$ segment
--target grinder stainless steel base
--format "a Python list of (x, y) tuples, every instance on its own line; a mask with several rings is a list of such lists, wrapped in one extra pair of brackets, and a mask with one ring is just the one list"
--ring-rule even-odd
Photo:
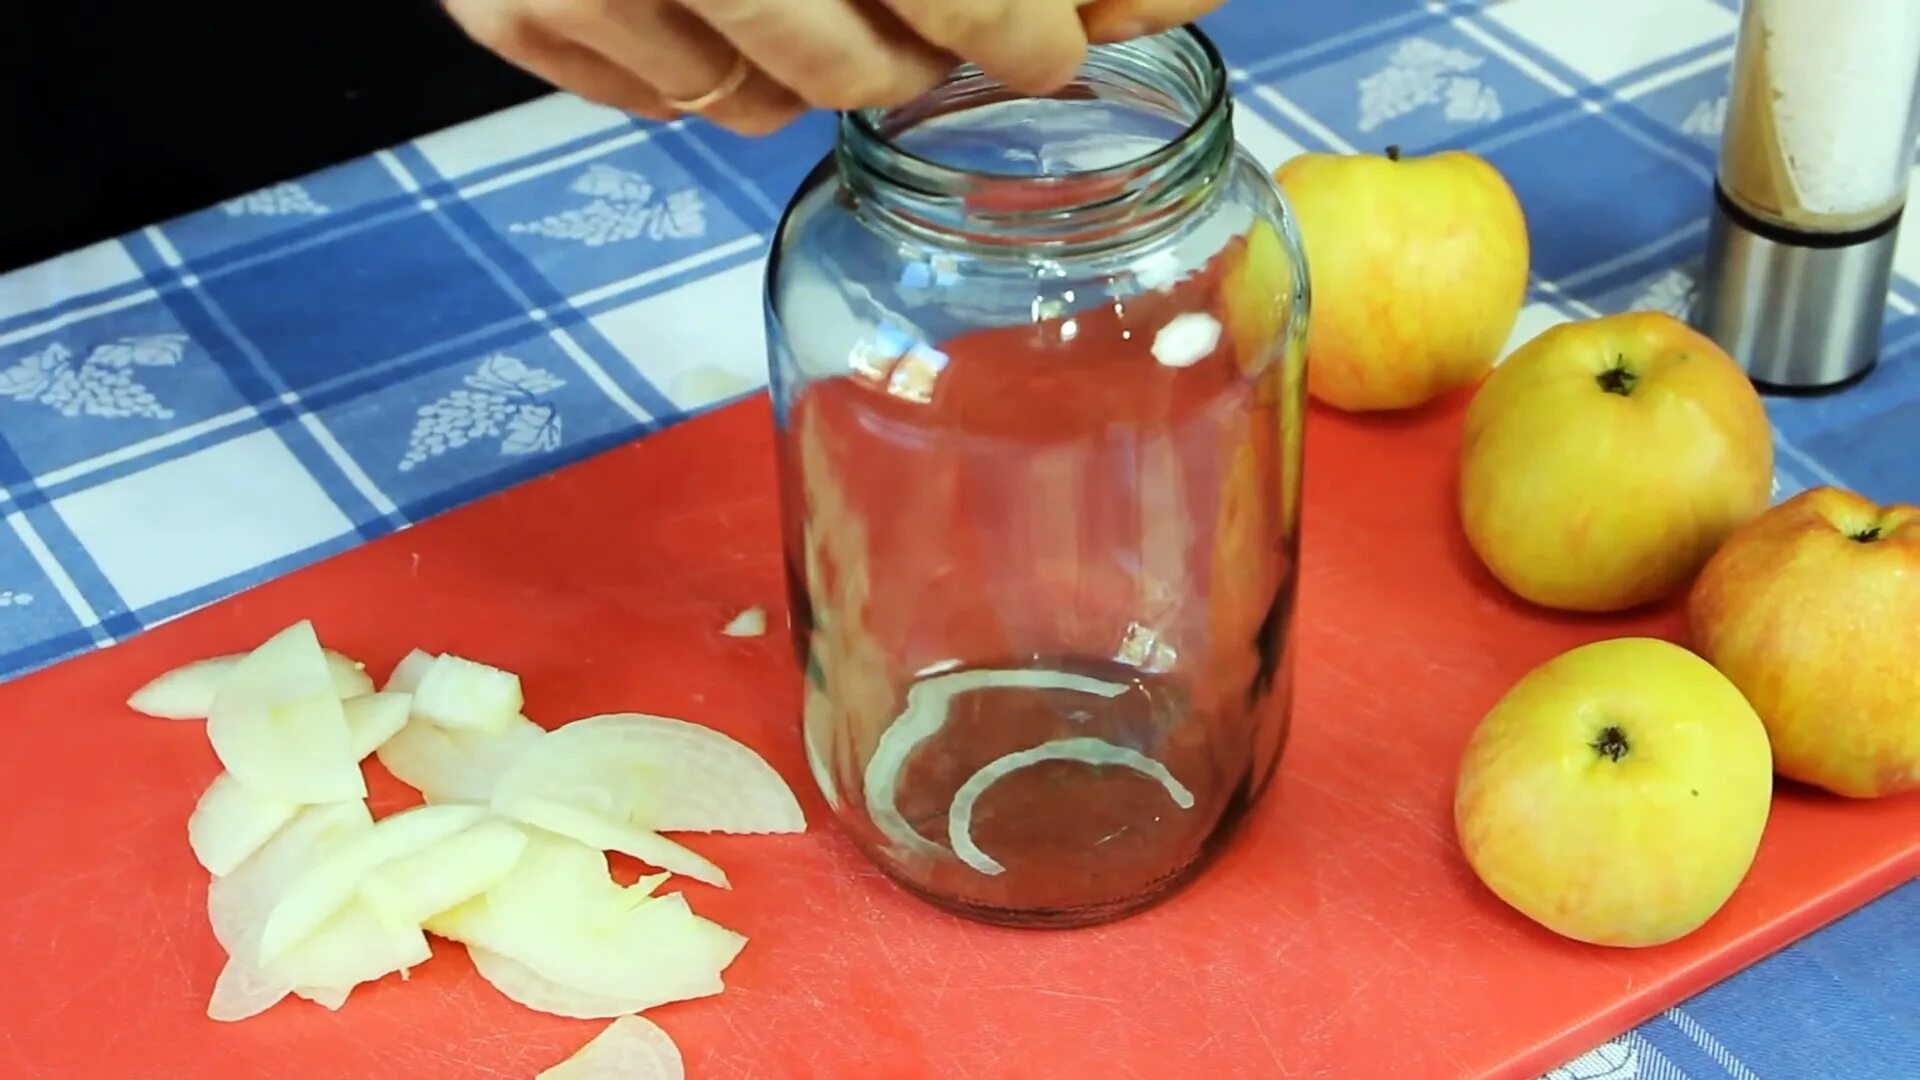
[(1899, 213), (1872, 227), (1845, 233), (1801, 233), (1762, 220), (1741, 210), (1717, 184), (1709, 224), (1705, 268), (1692, 317), (1696, 327), (1723, 347), (1763, 389), (1814, 392), (1844, 388), (1868, 374), (1877, 359), (1898, 231)]

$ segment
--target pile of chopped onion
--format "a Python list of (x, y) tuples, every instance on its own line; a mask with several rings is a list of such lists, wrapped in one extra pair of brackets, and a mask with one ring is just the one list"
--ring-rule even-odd
[[(694, 913), (683, 893), (657, 893), (673, 874), (728, 888), (723, 870), (662, 832), (784, 833), (804, 831), (803, 812), (782, 777), (751, 749), (703, 725), (637, 713), (592, 717), (547, 732), (524, 716), (519, 676), (466, 658), (415, 651), (403, 660), (378, 692), (360, 663), (322, 648), (312, 625), (302, 620), (247, 654), (195, 661), (161, 675), (131, 695), (130, 708), (164, 719), (203, 719), (222, 768), (188, 817), (189, 846), (210, 875), (208, 921), (229, 959), (211, 990), (207, 1015), (222, 1022), (247, 1019), (294, 995), (339, 1010), (355, 988), (429, 961), (428, 932), (465, 945), (481, 978), (524, 1007), (569, 1018), (617, 1018), (597, 1038), (540, 1077), (681, 1077), (681, 1057), (665, 1031), (634, 1014), (671, 1002), (713, 995), (747, 939)], [(374, 819), (361, 765), (370, 755), (423, 795), (426, 804)], [(605, 853), (617, 850), (661, 871), (624, 887), (610, 873)]]

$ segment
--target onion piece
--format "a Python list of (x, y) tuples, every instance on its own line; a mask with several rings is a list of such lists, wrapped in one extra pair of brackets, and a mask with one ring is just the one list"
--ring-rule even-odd
[(382, 690), (388, 692), (404, 692), (410, 694), (416, 692), (420, 683), (437, 658), (434, 654), (418, 649), (413, 649), (394, 668)]
[(515, 674), (451, 654), (445, 654), (436, 658), (421, 678), (413, 694), (413, 714), (447, 730), (499, 730), (519, 716), (524, 700), (520, 679)]
[(638, 1016), (627, 1016), (616, 1020), (569, 1058), (539, 1073), (535, 1080), (685, 1080), (683, 1057), (666, 1032), (650, 1021)]
[[(206, 719), (218, 691), (245, 654), (234, 654), (194, 661), (171, 670), (150, 681), (132, 694), (126, 704), (136, 712), (161, 719)], [(362, 664), (334, 650), (324, 650), (328, 671), (337, 695), (344, 699), (371, 692), (373, 685)]]
[(523, 853), (529, 840), (525, 831), (510, 822), (488, 820), (428, 847), (376, 867), (358, 886), (359, 897), (379, 916), (393, 925), (420, 926), (438, 914), (487, 890), (506, 876)]
[(375, 981), (394, 972), (405, 972), (431, 958), (431, 950), (419, 925), (397, 926), (381, 920), (364, 903), (352, 902), (332, 914), (316, 931), (288, 949), (282, 956), (265, 966), (269, 975), (295, 986), (318, 986), (349, 989), (362, 983)]
[[(307, 866), (272, 907), (260, 936), (259, 961), (266, 967), (318, 929), (352, 900), (362, 881), (379, 865), (424, 849), (477, 824), (486, 812), (478, 806), (450, 804), (412, 808), (379, 820), (371, 830)], [(301, 979), (302, 984), (338, 985), (337, 980)]]
[(432, 802), (488, 802), (501, 775), (545, 735), (543, 728), (521, 716), (496, 731), (447, 731), (417, 716), (378, 749), (377, 758), (396, 778), (420, 791)]
[(901, 848), (901, 854), (942, 857), (946, 849), (917, 832), (897, 808), (898, 779), (912, 753), (945, 726), (953, 698), (976, 689), (995, 688), (1073, 691), (1113, 699), (1126, 691), (1127, 685), (1064, 672), (1029, 669), (975, 669), (925, 678), (908, 688), (905, 708), (881, 735), (865, 768), (863, 785), (867, 812), (876, 828)]
[(1081, 737), (1056, 740), (999, 757), (972, 774), (956, 792), (949, 809), (949, 837), (956, 854), (967, 864), (985, 875), (1003, 874), (1005, 867), (979, 848), (969, 835), (973, 808), (979, 797), (994, 783), (1010, 773), (1045, 761), (1074, 761), (1096, 766), (1120, 766), (1139, 772), (1160, 782), (1176, 805), (1183, 810), (1191, 809), (1196, 800), (1162, 763), (1137, 751), (1099, 738)]
[(602, 996), (573, 988), (547, 978), (528, 966), (503, 954), (470, 944), (467, 948), (477, 972), (505, 997), (525, 1007), (553, 1015), (577, 1019), (607, 1019), (641, 1011), (647, 1004), (641, 999), (626, 999)]
[(274, 1005), (296, 987), (309, 987), (297, 992), (329, 1009), (338, 1009), (358, 984), (375, 981), (397, 971), (403, 973), (431, 958), (431, 950), (418, 927), (396, 927), (382, 922), (357, 903), (336, 913), (320, 930), (291, 949), (281, 959), (261, 970), (239, 956), (231, 957), (218, 978), (208, 1007), (209, 1018), (225, 1021), (242, 1020)]
[(551, 834), (533, 833), (523, 856), (507, 876), (486, 893), (429, 919), (426, 927), (436, 934), (513, 958), (552, 982), (603, 997), (652, 1006), (721, 992), (721, 973), (744, 946), (746, 939), (692, 913), (681, 894), (648, 897), (656, 881), (625, 889), (608, 877), (605, 858), (600, 851)]
[(331, 1011), (337, 1011), (344, 1006), (350, 995), (352, 987), (296, 987), (293, 991), (295, 995), (319, 1005)]
[(719, 867), (699, 854), (659, 834), (620, 822), (611, 821), (594, 812), (540, 798), (496, 799), (491, 807), (496, 814), (569, 838), (597, 850), (624, 853), (648, 865), (722, 888), (730, 888), (729, 879)]
[(373, 821), (363, 801), (349, 801), (306, 807), (255, 854), (243, 862), (231, 875), (212, 880), (207, 897), (209, 921), (215, 938), (230, 956), (209, 1000), (208, 1015), (215, 1020), (239, 1020), (263, 1011), (286, 996), (301, 981), (270, 973), (257, 962), (259, 938), (270, 910), (307, 866), (350, 844), (373, 829)]
[(711, 728), (671, 718), (641, 714), (611, 714), (575, 721), (546, 734), (500, 777), (494, 796), (505, 805), (537, 798), (596, 812), (604, 817), (660, 832), (784, 833), (805, 831), (804, 814), (784, 779), (752, 749)]
[(724, 636), (740, 638), (764, 636), (767, 629), (767, 617), (764, 609), (756, 606), (741, 611), (730, 620), (721, 631)]
[(301, 810), (301, 804), (258, 792), (235, 779), (230, 773), (219, 773), (198, 800), (188, 819), (188, 840), (195, 857), (208, 872), (216, 876), (227, 876), (263, 846)]
[(384, 692), (364, 694), (344, 700), (342, 706), (349, 733), (350, 745), (357, 761), (369, 756), (401, 730), (408, 723), (411, 707), (411, 696), (405, 693)]
[(240, 661), (221, 684), (210, 711), (206, 731), (223, 766), (239, 780), (264, 793), (307, 804), (365, 798), (366, 790), (352, 746), (343, 710), (311, 623), (303, 620), (282, 631)]

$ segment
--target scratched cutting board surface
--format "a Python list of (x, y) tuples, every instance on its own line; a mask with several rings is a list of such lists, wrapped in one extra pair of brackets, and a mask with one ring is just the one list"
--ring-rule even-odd
[[(683, 716), (723, 728), (762, 750), (800, 794), (813, 828), (802, 836), (690, 838), (731, 873), (733, 892), (686, 884), (695, 908), (751, 937), (723, 996), (654, 1010), (699, 1077), (1150, 1076), (1206, 1069), (1223, 1076), (1525, 1076), (1545, 1070), (1906, 879), (1920, 866), (1920, 798), (1856, 805), (1798, 790), (1783, 791), (1752, 875), (1713, 923), (1683, 943), (1647, 951), (1604, 950), (1552, 938), (1482, 890), (1456, 854), (1448, 812), (1455, 762), (1473, 723), (1524, 669), (1575, 643), (1628, 632), (1680, 636), (1671, 610), (1612, 620), (1553, 618), (1509, 602), (1473, 563), (1448, 509), (1459, 401), (1411, 417), (1369, 423), (1317, 412), (1312, 418), (1296, 728), (1276, 784), (1226, 855), (1192, 887), (1153, 910), (1117, 924), (1073, 932), (1023, 932), (964, 923), (911, 898), (878, 876), (834, 829), (808, 780), (797, 741), (797, 681), (780, 634), (736, 641), (717, 631), (740, 608), (764, 604), (780, 624), (781, 588), (768, 409), (758, 397), (345, 554), (103, 651), (0, 688), (8, 741), (0, 767), (0, 1071), (8, 1078), (528, 1076), (577, 1048), (599, 1025), (532, 1014), (497, 997), (449, 942), (411, 976), (360, 989), (337, 1015), (295, 1000), (237, 1026), (206, 1021), (203, 1006), (222, 959), (204, 917), (205, 879), (185, 845), (185, 816), (218, 767), (197, 723), (139, 719), (120, 703), (145, 678), (186, 659), (248, 647), (296, 618), (313, 617), (325, 641), (385, 670), (413, 645), (481, 656), (524, 674), (530, 715), (546, 723), (623, 708)], [(378, 812), (401, 805), (401, 789), (370, 764)]]

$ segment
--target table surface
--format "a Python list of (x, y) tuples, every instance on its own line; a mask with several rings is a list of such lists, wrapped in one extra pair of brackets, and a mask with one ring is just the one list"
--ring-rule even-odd
[[(701, 123), (658, 125), (555, 95), (0, 277), (0, 631), (0, 680), (109, 644), (256, 583), (670, 424), (764, 385), (758, 275), (781, 205), (830, 142), (832, 119), (816, 114), (773, 138), (746, 141)], [(1233, 67), (1240, 141), (1269, 167), (1302, 150), (1470, 148), (1495, 162), (1519, 192), (1533, 232), (1535, 277), (1514, 343), (1557, 321), (1632, 308), (1687, 310), (1703, 243), (1736, 18), (1732, 0), (1628, 0), (1577, 6), (1554, 0), (1414, 4), (1376, 0), (1321, 4), (1237, 0), (1204, 21)], [(1920, 882), (1909, 885), (1558, 1070), (1563, 1077), (1920, 1076)], [(1903, 234), (1878, 370), (1855, 388), (1826, 398), (1771, 399), (1781, 498), (1814, 484), (1841, 484), (1882, 500), (1920, 501), (1920, 229)]]

